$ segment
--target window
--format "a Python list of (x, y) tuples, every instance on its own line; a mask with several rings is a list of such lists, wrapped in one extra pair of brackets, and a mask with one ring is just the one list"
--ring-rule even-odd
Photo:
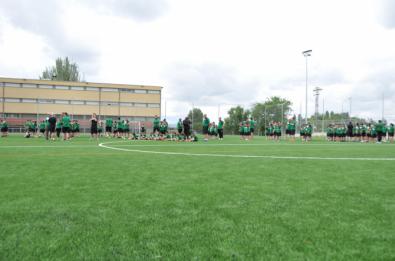
[(69, 90), (69, 87), (67, 86), (55, 86), (55, 89), (64, 90)]
[(35, 99), (22, 99), (22, 102), (25, 103), (35, 103), (38, 101)]
[(86, 87), (86, 90), (89, 91), (99, 91), (99, 88), (95, 87)]
[(4, 83), (4, 86), (7, 87), (14, 87), (19, 88), (20, 86), (20, 84), (18, 83)]
[(53, 102), (53, 100), (45, 99), (40, 99), (39, 98), (38, 103), (45, 104), (52, 104)]
[(37, 86), (41, 89), (51, 89), (54, 87), (50, 85), (41, 85), (41, 84)]
[(94, 106), (99, 105), (99, 102), (97, 101), (86, 101), (86, 105), (93, 105)]
[(160, 94), (160, 91), (156, 90), (148, 90), (148, 93), (151, 94)]
[(22, 86), (22, 88), (37, 88), (37, 85), (35, 84), (23, 83)]
[(134, 103), (134, 107), (147, 107), (147, 104), (143, 103)]
[(5, 98), (5, 102), (12, 102), (19, 103), (20, 101), (20, 99), (16, 98)]
[(100, 89), (104, 92), (118, 92), (118, 89), (112, 88), (102, 88)]
[(69, 104), (69, 101), (67, 100), (55, 100), (55, 104)]
[(101, 105), (108, 106), (118, 106), (118, 103), (116, 102), (105, 101), (101, 103), (103, 104)]
[(70, 87), (72, 89), (70, 90), (74, 90), (83, 91), (84, 89), (84, 87), (74, 86)]
[(84, 105), (85, 103), (86, 102), (82, 101), (73, 100), (69, 102), (73, 105)]
[(131, 103), (123, 102), (122, 101), (121, 106), (130, 107), (134, 104)]
[(151, 108), (159, 108), (160, 107), (159, 104), (148, 104), (148, 107)]
[(0, 98), (0, 102), (3, 102), (3, 98)]
[(135, 93), (140, 94), (145, 94), (148, 92), (145, 90), (134, 90)]

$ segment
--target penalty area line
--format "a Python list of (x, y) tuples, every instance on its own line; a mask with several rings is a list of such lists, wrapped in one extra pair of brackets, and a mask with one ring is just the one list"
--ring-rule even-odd
[(290, 156), (258, 155), (240, 155), (218, 154), (196, 153), (170, 152), (152, 151), (132, 149), (120, 148), (108, 146), (108, 144), (113, 144), (110, 142), (108, 143), (100, 143), (99, 146), (100, 147), (107, 149), (126, 152), (133, 152), (151, 154), (174, 155), (187, 156), (210, 157), (217, 157), (240, 158), (252, 158), (271, 159), (275, 159), (298, 160), (329, 160), (333, 161), (340, 160), (345, 161), (343, 160), (366, 161), (395, 161), (395, 158), (363, 158), (341, 157), (312, 157)]

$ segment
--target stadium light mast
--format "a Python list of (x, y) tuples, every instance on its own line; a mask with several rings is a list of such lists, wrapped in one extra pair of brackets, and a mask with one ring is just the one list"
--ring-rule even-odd
[(307, 125), (308, 119), (307, 120), (308, 114), (308, 57), (310, 57), (312, 52), (312, 50), (307, 50), (301, 53), (304, 55), (306, 63), (306, 91), (305, 96), (306, 94), (305, 100), (305, 122)]
[(319, 101), (320, 91), (324, 90), (323, 89), (319, 87), (315, 87), (315, 89), (313, 90), (315, 98), (315, 112), (316, 126), (318, 123), (319, 107)]

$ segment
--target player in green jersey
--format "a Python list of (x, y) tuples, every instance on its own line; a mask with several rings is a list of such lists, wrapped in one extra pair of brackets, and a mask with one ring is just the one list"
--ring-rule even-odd
[(122, 138), (123, 134), (123, 127), (124, 129), (123, 123), (123, 119), (122, 121), (120, 117), (118, 117), (117, 124), (117, 129), (116, 127), (117, 132), (116, 134), (117, 138)]
[(217, 125), (219, 140), (223, 140), (223, 136), (224, 132), (223, 133), (224, 122), (221, 117), (219, 117), (218, 122), (218, 127)]
[(273, 125), (273, 131), (274, 137), (273, 135), (274, 140), (279, 141), (280, 141), (281, 135), (281, 124), (279, 122), (275, 122)]
[(155, 117), (153, 121), (153, 133), (155, 134), (160, 133), (160, 122), (161, 122), (158, 116), (159, 115), (155, 115)]
[(62, 129), (62, 123), (61, 121), (57, 121), (56, 123), (55, 132), (56, 130), (56, 135), (58, 139), (60, 138), (60, 134)]
[(105, 133), (106, 137), (110, 137), (112, 135), (113, 119), (109, 117), (105, 119)]
[(203, 119), (203, 124), (202, 122), (203, 129), (204, 141), (208, 141), (208, 130), (210, 122), (210, 119), (206, 116), (208, 115), (204, 114)]
[(129, 121), (127, 120), (125, 120), (123, 126), (124, 139), (130, 139), (130, 130)]
[(62, 115), (62, 121), (61, 119), (62, 125), (62, 131), (64, 136), (63, 137), (64, 140), (69, 140), (70, 136), (71, 127), (71, 123), (70, 118), (67, 112), (64, 112)]
[(247, 141), (250, 139), (251, 135), (251, 131), (249, 123), (249, 121), (244, 121), (243, 128), (244, 139)]
[(181, 135), (183, 131), (183, 123), (181, 118), (180, 117), (177, 123), (177, 130), (179, 135)]
[(241, 141), (243, 138), (244, 140), (244, 122), (240, 122), (239, 125), (239, 133)]
[(384, 132), (384, 124), (380, 119), (377, 124), (374, 126), (376, 131), (377, 137), (377, 143), (381, 143), (382, 141), (383, 136)]
[(8, 124), (6, 120), (4, 119), (2, 119), (0, 123), (1, 133), (1, 137), (7, 137), (8, 135)]
[(104, 124), (103, 121), (100, 120), (98, 123), (98, 137), (102, 137), (103, 135), (104, 128), (103, 127)]
[(393, 143), (394, 141), (394, 125), (395, 124), (391, 123), (388, 128), (388, 132), (389, 142)]
[(250, 134), (251, 132), (250, 138), (253, 139), (255, 129), (256, 121), (252, 118), (254, 117), (250, 117), (249, 122), (248, 121), (250, 128)]
[(44, 120), (42, 120), (39, 125), (39, 137), (41, 137), (41, 135), (44, 135), (46, 127), (46, 124)]
[(289, 119), (287, 123), (286, 130), (287, 137), (291, 139), (291, 141), (293, 141), (294, 143), (295, 139), (296, 126), (295, 115), (293, 118)]
[(267, 137), (265, 138), (272, 140), (273, 138), (273, 132), (274, 134), (273, 130), (274, 131), (273, 123), (270, 123), (267, 129)]

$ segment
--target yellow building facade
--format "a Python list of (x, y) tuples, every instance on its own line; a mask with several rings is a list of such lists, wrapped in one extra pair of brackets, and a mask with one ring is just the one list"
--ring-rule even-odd
[(154, 86), (81, 82), (76, 82), (7, 78), (0, 78), (0, 86), (1, 90), (0, 97), (0, 115), (6, 118), (21, 119), (40, 118), (50, 113), (59, 114), (66, 112), (70, 114), (74, 119), (81, 120), (88, 120), (94, 112), (102, 119), (109, 117), (115, 118), (119, 117), (133, 121), (150, 122), (155, 115), (161, 115), (161, 97), (162, 87), (158, 86)]

